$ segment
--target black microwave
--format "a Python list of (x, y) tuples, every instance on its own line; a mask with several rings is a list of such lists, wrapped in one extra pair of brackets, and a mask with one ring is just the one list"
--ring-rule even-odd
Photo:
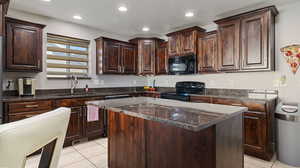
[(192, 74), (196, 73), (196, 56), (194, 55), (190, 55), (188, 56), (180, 56), (170, 57), (168, 61), (169, 74), (171, 75), (182, 74)]

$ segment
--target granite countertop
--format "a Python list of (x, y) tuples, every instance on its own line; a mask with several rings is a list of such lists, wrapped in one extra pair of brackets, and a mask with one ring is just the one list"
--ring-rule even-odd
[(218, 98), (233, 99), (244, 100), (261, 101), (270, 101), (278, 98), (278, 96), (274, 94), (258, 94), (252, 93), (254, 94), (242, 95), (221, 95), (205, 94), (190, 94), (190, 96), (198, 96), (207, 97)]
[(145, 97), (140, 97), (136, 98), (135, 97), (131, 98), (127, 98), (108, 100), (94, 101), (90, 101), (85, 104), (98, 106), (99, 108), (103, 108), (117, 112), (123, 113), (127, 115), (142, 118), (147, 120), (156, 121), (170, 125), (176, 126), (182, 128), (193, 131), (199, 131), (206, 128), (216, 124), (222, 121), (247, 111), (247, 107), (238, 107), (222, 105), (211, 104), (203, 103), (198, 103), (184, 102), (180, 101)]
[[(111, 90), (113, 89), (108, 90), (104, 89), (105, 90), (97, 91), (93, 91), (88, 93), (80, 92), (76, 92), (78, 93), (72, 95), (68, 92), (64, 93), (55, 93), (39, 94), (35, 96), (19, 97), (21, 96), (2, 96), (1, 99), (4, 102), (11, 102), (30, 101), (43, 100), (54, 99), (75, 98), (80, 98), (91, 97), (116, 95), (129, 94), (150, 93), (159, 94), (167, 91), (163, 90), (153, 91), (145, 91), (140, 89), (138, 90)], [(236, 99), (241, 100), (262, 101), (270, 101), (278, 98), (279, 97), (275, 94), (258, 94), (250, 93), (246, 95), (245, 94), (237, 95), (232, 95), (224, 93), (220, 94), (208, 93), (204, 93), (206, 94), (191, 94), (191, 96), (209, 97), (216, 98)]]
[(55, 99), (74, 98), (83, 98), (92, 97), (103, 96), (118, 95), (122, 95), (138, 93), (145, 93), (142, 91), (103, 91), (104, 92), (99, 92), (81, 93), (72, 94), (66, 93), (52, 94), (48, 94), (32, 96), (23, 96), (25, 97), (18, 96), (3, 96), (1, 100), (4, 102), (9, 102), (26, 101), (45, 100), (51, 99)]

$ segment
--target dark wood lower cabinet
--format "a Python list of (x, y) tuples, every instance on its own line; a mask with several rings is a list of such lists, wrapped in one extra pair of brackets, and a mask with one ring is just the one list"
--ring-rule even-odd
[(67, 107), (71, 108), (71, 113), (64, 146), (69, 146), (78, 141), (82, 139), (95, 139), (103, 136), (105, 131), (104, 124), (104, 115), (103, 111), (99, 111), (99, 120), (95, 121), (87, 122), (87, 108), (85, 104), (86, 101), (99, 100), (103, 99), (103, 97), (92, 97), (90, 98), (73, 98), (65, 99), (49, 100), (37, 101), (19, 102), (15, 102), (5, 103), (4, 108), (5, 106), (4, 113), (4, 123), (12, 122), (32, 117), (40, 114), (45, 113), (60, 107)]
[(274, 135), (274, 115), (276, 104), (276, 100), (263, 101), (245, 100), (225, 98), (219, 98), (207, 96), (191, 96), (191, 102), (206, 103), (220, 104), (225, 105), (236, 106), (240, 106), (247, 107), (249, 111), (245, 113), (244, 118), (244, 149), (246, 154), (260, 158), (266, 160), (271, 160), (274, 154), (274, 142), (275, 144)]
[[(85, 122), (85, 136), (89, 138), (89, 139), (93, 139), (97, 138), (101, 136), (105, 133), (104, 118), (105, 120), (104, 113), (107, 113), (102, 109), (100, 109), (99, 112), (99, 120), (95, 121), (90, 121), (84, 120)], [(87, 109), (88, 108), (84, 107), (84, 118), (87, 118)]]
[(268, 128), (269, 130), (267, 123), (267, 119), (266, 115), (258, 112), (246, 112), (244, 118), (244, 131), (245, 129), (244, 136), (244, 143), (245, 153), (251, 155), (256, 156), (265, 160), (271, 160), (273, 156), (273, 150), (271, 146), (270, 148), (270, 143), (268, 137)]
[(83, 121), (84, 123), (82, 107), (72, 107), (71, 109), (71, 113), (68, 127), (65, 140), (65, 144), (72, 144), (73, 141), (79, 139), (83, 137), (84, 132)]

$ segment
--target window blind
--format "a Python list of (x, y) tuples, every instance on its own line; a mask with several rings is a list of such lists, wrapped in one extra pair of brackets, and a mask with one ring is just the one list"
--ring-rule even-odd
[(69, 37), (52, 34), (47, 33), (47, 78), (66, 78), (72, 75), (87, 77), (88, 75), (88, 65), (89, 47), (90, 41), (86, 40)]

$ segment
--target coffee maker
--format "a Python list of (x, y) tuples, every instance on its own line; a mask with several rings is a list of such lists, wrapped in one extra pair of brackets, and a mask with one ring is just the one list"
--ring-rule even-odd
[(19, 96), (33, 96), (35, 95), (36, 85), (36, 80), (32, 78), (29, 78), (25, 77), (23, 78), (19, 78), (18, 81), (18, 88)]

